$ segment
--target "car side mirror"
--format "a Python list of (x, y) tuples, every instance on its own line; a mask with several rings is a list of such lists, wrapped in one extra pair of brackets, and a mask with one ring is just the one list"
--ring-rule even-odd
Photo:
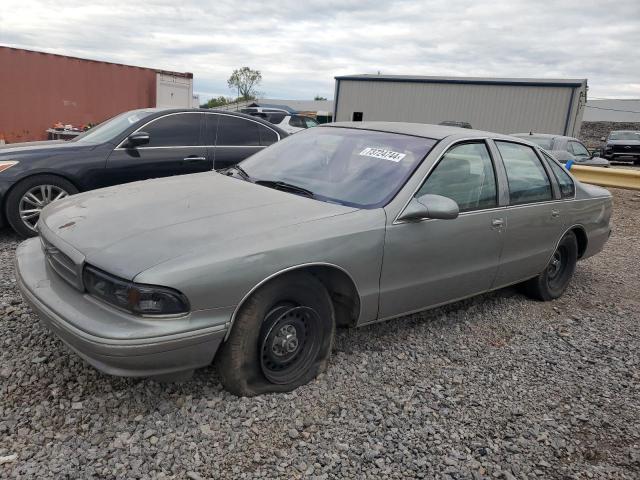
[(133, 133), (127, 137), (127, 148), (134, 148), (141, 145), (148, 144), (150, 140), (150, 135), (146, 132), (139, 131)]
[(599, 139), (604, 142), (605, 140), (606, 142), (606, 138), (604, 136)]
[(439, 195), (426, 194), (412, 198), (406, 208), (398, 218), (398, 220), (411, 221), (418, 221), (426, 218), (431, 219), (441, 219), (445, 220), (458, 218), (459, 212), (459, 206), (453, 199)]

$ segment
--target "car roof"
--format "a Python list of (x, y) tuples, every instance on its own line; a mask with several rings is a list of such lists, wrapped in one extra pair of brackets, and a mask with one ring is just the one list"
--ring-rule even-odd
[(532, 132), (534, 133), (514, 133), (510, 135), (517, 137), (525, 139), (529, 137), (532, 138), (552, 138), (565, 139), (579, 141), (577, 138), (568, 136), (552, 134), (538, 133)]
[(613, 130), (609, 132), (612, 133), (640, 133), (640, 131), (636, 130)]
[(452, 136), (465, 137), (481, 137), (502, 138), (509, 141), (510, 136), (491, 132), (457, 127), (428, 124), (401, 122), (367, 121), (361, 122), (337, 122), (318, 125), (319, 127), (328, 128), (350, 128), (402, 134), (422, 137), (439, 140)]

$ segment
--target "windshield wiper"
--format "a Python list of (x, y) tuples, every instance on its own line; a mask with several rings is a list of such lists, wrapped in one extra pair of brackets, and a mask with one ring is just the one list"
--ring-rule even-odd
[(225, 170), (225, 174), (228, 175), (231, 171), (235, 170), (241, 177), (242, 178), (247, 181), (252, 181), (251, 177), (242, 167), (238, 165), (233, 165), (235, 166), (230, 167)]
[(310, 198), (314, 198), (314, 193), (311, 191), (302, 187), (285, 182), (281, 181), (265, 180), (256, 180), (254, 183), (278, 190), (287, 191), (293, 193), (302, 195)]

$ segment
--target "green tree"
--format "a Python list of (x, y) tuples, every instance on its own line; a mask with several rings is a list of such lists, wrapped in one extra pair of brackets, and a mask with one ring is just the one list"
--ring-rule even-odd
[(242, 68), (234, 70), (228, 81), (229, 88), (238, 92), (238, 100), (248, 100), (255, 99), (257, 93), (256, 88), (262, 80), (262, 76), (260, 71), (252, 69), (248, 67), (242, 67)]
[(210, 99), (206, 104), (202, 105), (202, 107), (207, 108), (213, 108), (226, 105), (230, 103), (230, 99), (227, 98), (223, 96), (218, 96), (220, 97)]
[(319, 96), (321, 95), (316, 95), (314, 98), (315, 101), (323, 101), (328, 99), (325, 97)]

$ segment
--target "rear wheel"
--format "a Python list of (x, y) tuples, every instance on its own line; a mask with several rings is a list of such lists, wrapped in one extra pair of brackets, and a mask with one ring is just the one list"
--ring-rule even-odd
[(564, 292), (568, 286), (574, 273), (577, 261), (578, 251), (577, 239), (573, 232), (568, 232), (561, 240), (549, 263), (543, 272), (536, 277), (531, 279), (524, 284), (526, 294), (532, 298), (544, 301), (552, 300), (560, 297)]
[(273, 280), (259, 289), (247, 300), (238, 313), (229, 338), (219, 351), (215, 362), (223, 385), (229, 392), (242, 396), (251, 396), (268, 392), (287, 392), (305, 384), (325, 370), (329, 359), (335, 328), (333, 305), (326, 289), (320, 281), (307, 273), (292, 273)]
[(35, 175), (20, 182), (11, 190), (6, 199), (6, 214), (8, 222), (17, 233), (25, 237), (37, 236), (36, 226), (43, 208), (53, 202), (74, 194), (78, 192), (77, 188), (66, 179), (53, 175)]

